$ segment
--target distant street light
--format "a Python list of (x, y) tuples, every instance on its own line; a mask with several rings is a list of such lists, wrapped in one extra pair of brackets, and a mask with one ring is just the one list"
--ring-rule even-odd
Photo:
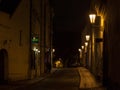
[(85, 46), (87, 47), (88, 46), (88, 42), (85, 42)]
[(78, 49), (79, 52), (81, 52), (81, 49)]
[(53, 61), (55, 49), (52, 49), (51, 52), (51, 68), (53, 68)]
[(84, 49), (84, 46), (81, 46), (82, 49)]
[(90, 35), (86, 35), (86, 41), (89, 41), (90, 39)]
[(55, 49), (51, 50), (54, 52), (55, 52)]
[(89, 55), (91, 55), (88, 53), (91, 53), (90, 50), (91, 52), (90, 48), (89, 48), (91, 43), (89, 42), (90, 40), (90, 35), (86, 35), (86, 40), (85, 44), (86, 48), (86, 65), (88, 69), (90, 61), (91, 60)]
[(80, 61), (79, 59), (79, 64), (82, 64), (82, 49), (79, 48), (78, 51), (79, 51), (79, 55)]

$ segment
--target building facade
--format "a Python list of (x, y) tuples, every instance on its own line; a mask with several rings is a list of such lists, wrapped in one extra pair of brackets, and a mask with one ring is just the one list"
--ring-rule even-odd
[[(52, 9), (49, 1), (47, 0), (17, 0), (19, 1), (11, 0), (9, 1), (5, 0), (1, 0), (0, 3), (0, 82), (12, 81), (21, 80), (32, 79), (38, 77), (42, 74), (45, 73), (45, 58), (46, 58), (45, 54), (48, 50), (49, 53), (47, 58), (50, 63), (51, 57), (50, 59), (52, 44), (51, 40), (52, 38), (51, 33), (52, 13)], [(7, 8), (6, 6), (7, 4)]]
[[(101, 83), (105, 86), (108, 87), (108, 90), (119, 90), (120, 88), (120, 78), (119, 80), (120, 72), (118, 70), (119, 66), (120, 67), (119, 63), (120, 63), (119, 57), (120, 47), (120, 43), (119, 45), (120, 38), (119, 34), (120, 30), (120, 24), (119, 26), (120, 20), (120, 11), (119, 13), (120, 8), (119, 5), (120, 1), (118, 0), (115, 1), (111, 0), (91, 0), (91, 5), (90, 10), (91, 8), (94, 9), (96, 12), (97, 16), (96, 20), (97, 19), (94, 26), (94, 54), (95, 58), (94, 65), (92, 71), (95, 76), (100, 79)], [(97, 23), (97, 27), (96, 25)]]

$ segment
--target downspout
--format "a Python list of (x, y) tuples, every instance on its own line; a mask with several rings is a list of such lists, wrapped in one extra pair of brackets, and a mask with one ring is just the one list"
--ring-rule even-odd
[(40, 63), (41, 67), (40, 65), (41, 70), (40, 68), (41, 72), (41, 74), (44, 73), (44, 29), (45, 31), (44, 26), (44, 22), (45, 24), (44, 19), (44, 0), (41, 0), (41, 27), (40, 34), (41, 32), (40, 36), (41, 34), (40, 39), (41, 37), (40, 41), (41, 43), (40, 48), (41, 52), (40, 56), (41, 60)]
[(28, 78), (31, 79), (31, 69), (32, 65), (31, 67), (32, 60), (32, 56), (31, 58), (32, 55), (32, 51), (31, 53), (32, 44), (31, 46), (32, 43), (31, 40), (32, 36), (31, 32), (32, 34), (32, 0), (30, 0), (30, 18), (29, 16), (30, 24), (29, 22), (30, 27), (28, 28), (30, 28), (29, 35), (29, 67), (28, 74)]
[[(44, 5), (44, 47), (43, 45), (44, 49), (44, 61), (46, 57), (46, 56), (45, 52), (46, 54), (46, 30), (47, 32), (46, 27), (46, 0), (45, 0)], [(45, 65), (44, 66), (44, 71), (45, 69)], [(45, 64), (45, 60), (44, 63)], [(48, 61), (47, 60), (47, 62), (48, 62)]]
[(40, 20), (41, 18), (40, 23), (40, 75), (42, 72), (41, 73), (42, 69), (42, 2), (44, 1), (41, 0), (40, 3)]
[(53, 55), (52, 48), (53, 48), (52, 44), (53, 40), (52, 41), (53, 37), (53, 27), (52, 26), (53, 22), (52, 18), (53, 20), (53, 12), (51, 8), (50, 11), (50, 38), (51, 36), (50, 41), (50, 50), (51, 56), (50, 54), (51, 62), (51, 71), (53, 67)]

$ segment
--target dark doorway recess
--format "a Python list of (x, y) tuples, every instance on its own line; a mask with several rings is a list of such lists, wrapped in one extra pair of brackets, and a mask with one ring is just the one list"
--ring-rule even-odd
[(7, 74), (8, 70), (7, 72), (8, 67), (7, 69), (8, 58), (8, 54), (6, 50), (5, 49), (1, 49), (0, 52), (0, 84), (8, 83), (7, 82)]

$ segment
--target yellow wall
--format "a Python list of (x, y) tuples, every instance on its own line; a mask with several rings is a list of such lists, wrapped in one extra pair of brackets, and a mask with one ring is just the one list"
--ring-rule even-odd
[[(8, 67), (8, 73), (7, 78), (11, 80), (15, 80), (26, 79), (27, 77), (28, 69), (29, 53), (29, 3), (28, 1), (30, 0), (22, 0), (19, 5), (16, 9), (17, 10), (13, 13), (12, 17), (8, 17), (10, 16), (6, 13), (0, 12), (0, 49), (5, 48), (7, 50), (8, 54), (8, 66), (6, 66), (6, 68)], [(22, 31), (21, 34), (21, 46), (20, 43), (20, 31)], [(5, 45), (4, 42), (6, 39), (7, 41), (7, 42)]]

